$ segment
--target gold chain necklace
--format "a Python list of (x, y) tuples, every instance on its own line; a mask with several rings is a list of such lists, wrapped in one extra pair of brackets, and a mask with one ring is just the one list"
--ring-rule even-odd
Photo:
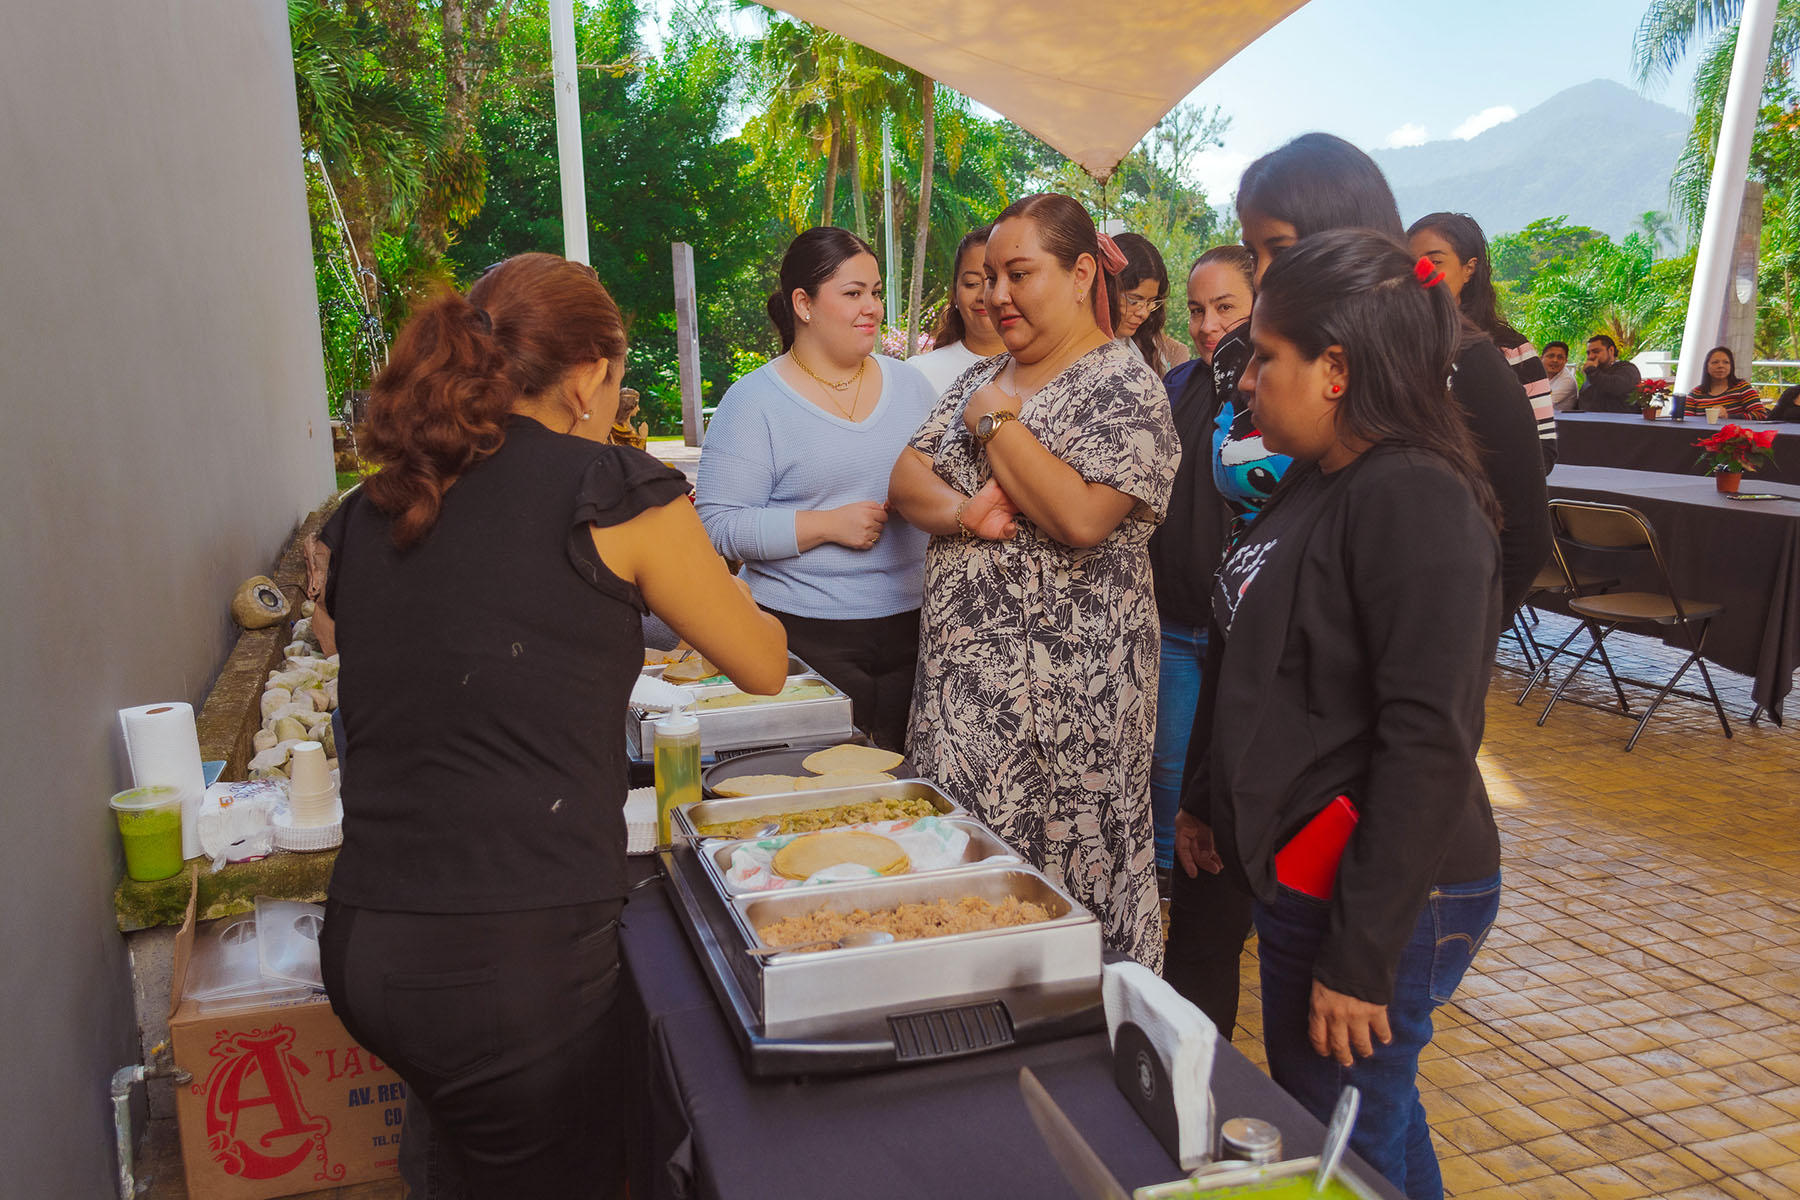
[(813, 371), (790, 349), (788, 353), (791, 360), (808, 376), (823, 387), (840, 394), (855, 384), (856, 390), (851, 407), (846, 411), (834, 395), (827, 393), (827, 398), (846, 420), (855, 422), (855, 412), (859, 406), (863, 382), (869, 360), (867, 356), (862, 359), (854, 375), (841, 382), (833, 382), (822, 377)]

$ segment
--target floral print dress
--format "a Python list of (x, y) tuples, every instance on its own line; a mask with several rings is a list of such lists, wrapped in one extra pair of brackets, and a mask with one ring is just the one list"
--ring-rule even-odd
[[(1101, 545), (1083, 550), (1058, 542), (1021, 514), (1018, 535), (1008, 542), (934, 536), (927, 550), (920, 653), (909, 747), (913, 763), (1098, 916), (1108, 945), (1158, 970), (1163, 956), (1149, 793), (1160, 634), (1146, 545), (1166, 507), (1181, 451), (1166, 392), (1152, 371), (1133, 355), (1110, 343), (1086, 354), (1021, 405), (1020, 421), (1045, 447), (1091, 482), (1106, 484), (1139, 500), (1129, 517)], [(912, 442), (944, 480), (969, 495), (992, 476), (984, 448), (966, 431), (962, 415), (969, 397), (1005, 366), (1004, 355), (972, 366), (945, 394)]]

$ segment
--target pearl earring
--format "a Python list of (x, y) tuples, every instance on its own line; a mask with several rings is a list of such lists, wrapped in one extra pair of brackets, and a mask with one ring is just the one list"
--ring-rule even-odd
[(580, 414), (580, 419), (585, 421), (591, 419), (591, 412), (585, 411)]

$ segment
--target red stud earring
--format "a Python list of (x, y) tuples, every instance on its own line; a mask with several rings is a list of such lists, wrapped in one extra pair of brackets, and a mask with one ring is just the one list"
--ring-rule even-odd
[(1342, 389), (1341, 385), (1333, 385), (1330, 390), (1332, 395), (1337, 395), (1341, 393)]

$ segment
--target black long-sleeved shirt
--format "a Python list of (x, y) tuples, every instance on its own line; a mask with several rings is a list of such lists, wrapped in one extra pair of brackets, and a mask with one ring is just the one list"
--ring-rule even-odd
[(1329, 931), (1313, 973), (1326, 986), (1377, 1004), (1390, 1001), (1394, 970), (1432, 885), (1484, 879), (1499, 867), (1499, 840), (1476, 761), (1500, 602), (1497, 540), (1463, 482), (1436, 456), (1411, 448), (1379, 445), (1331, 476), (1310, 469), (1256, 521), (1223, 565), (1193, 745), (1209, 748), (1190, 757), (1181, 806), (1212, 827), (1228, 870), (1256, 896), (1275, 895), (1273, 853), (1338, 794), (1349, 793), (1362, 814), (1339, 868)]
[(1584, 412), (1601, 412), (1622, 413), (1632, 411), (1627, 400), (1642, 379), (1641, 373), (1632, 362), (1620, 360), (1608, 365), (1584, 368), (1585, 383), (1576, 396), (1576, 410)]
[(1477, 442), (1480, 460), (1501, 509), (1502, 624), (1509, 620), (1523, 602), (1538, 571), (1550, 558), (1551, 544), (1545, 464), (1531, 407), (1521, 383), (1501, 352), (1491, 341), (1481, 337), (1464, 347), (1455, 361), (1451, 382), (1452, 391)]

